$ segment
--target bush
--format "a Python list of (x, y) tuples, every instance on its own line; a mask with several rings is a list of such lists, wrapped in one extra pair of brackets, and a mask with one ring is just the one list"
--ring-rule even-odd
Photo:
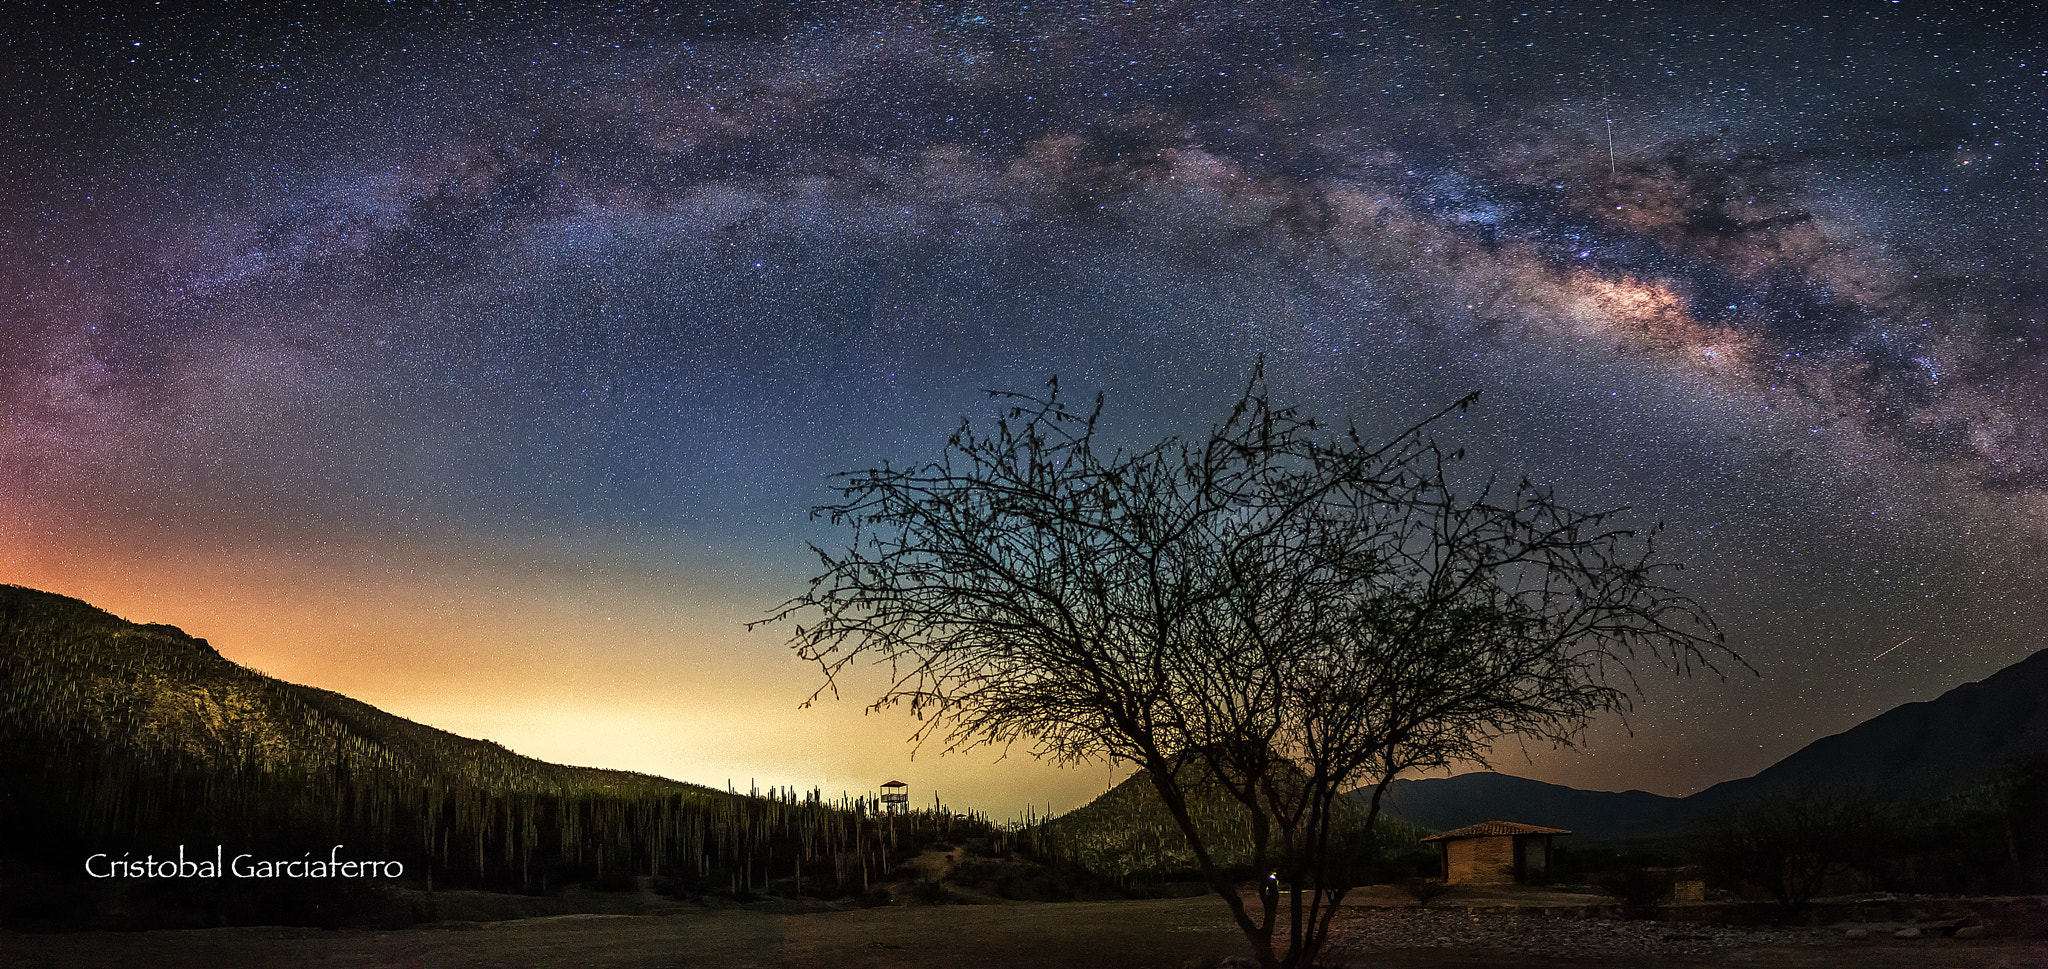
[(1665, 900), (1671, 895), (1672, 888), (1670, 880), (1666, 874), (1635, 866), (1612, 874), (1603, 879), (1603, 885), (1609, 894), (1621, 900), (1626, 908), (1632, 911), (1648, 909)]
[(910, 895), (913, 900), (926, 904), (945, 904), (955, 899), (939, 878), (927, 877), (913, 881), (910, 886)]
[(1880, 799), (1870, 794), (1825, 790), (1804, 790), (1767, 794), (1698, 824), (1694, 831), (1695, 850), (1718, 879), (1727, 883), (1752, 882), (1771, 892), (1786, 918), (1798, 913), (1835, 878), (1860, 865), (1866, 867), (1885, 853), (1886, 842), (1893, 840), (1894, 818)]
[(1403, 882), (1403, 886), (1418, 902), (1418, 907), (1425, 908), (1430, 901), (1448, 892), (1451, 887), (1445, 882), (1437, 879), (1417, 877), (1410, 877)]

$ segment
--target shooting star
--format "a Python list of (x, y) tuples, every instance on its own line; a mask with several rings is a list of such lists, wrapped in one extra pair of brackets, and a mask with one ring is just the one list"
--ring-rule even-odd
[(1916, 637), (1910, 636), (1879, 654), (1870, 661), (1872, 663), (1909, 642)]

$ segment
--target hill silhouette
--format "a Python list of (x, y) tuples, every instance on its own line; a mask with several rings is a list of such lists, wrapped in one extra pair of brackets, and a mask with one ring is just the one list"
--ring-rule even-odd
[(726, 792), (640, 773), (558, 765), (515, 754), (493, 741), (470, 739), (399, 717), (340, 694), (277, 680), (224, 659), (206, 642), (169, 625), (130, 623), (80, 600), (10, 585), (0, 587), (0, 744), (33, 740), (60, 750), (125, 751), (138, 756), (174, 756), (195, 766), (216, 769), (251, 768), (277, 773), (340, 771), (459, 781), (500, 793), (667, 793), (726, 798)]
[(1497, 773), (1475, 772), (1452, 777), (1393, 781), (1387, 792), (1387, 810), (1422, 827), (1445, 830), (1496, 818), (1567, 828), (1580, 841), (1647, 839), (1676, 836), (1696, 821), (1766, 796), (1811, 790), (1866, 792), (1896, 799), (1925, 800), (1992, 781), (2008, 765), (2048, 755), (2048, 648), (1977, 682), (1962, 684), (1932, 700), (1904, 704), (1841, 733), (1819, 739), (1754, 776), (1724, 782), (1682, 799), (1641, 792), (1585, 791)]
[(1422, 827), (1438, 831), (1455, 829), (1489, 820), (1508, 820), (1570, 830), (1578, 841), (1648, 839), (1673, 833), (1690, 820), (1691, 814), (1683, 800), (1636, 790), (1625, 792), (1586, 791), (1500, 773), (1472, 772), (1447, 778), (1395, 780), (1388, 785), (1384, 803), (1388, 812)]
[[(1192, 849), (1144, 769), (1138, 771), (1081, 807), (1026, 828), (1022, 836), (1036, 855), (1048, 861), (1068, 863), (1125, 884), (1165, 880), (1197, 881), (1202, 877)], [(1404, 820), (1380, 815), (1370, 842), (1365, 837), (1366, 807), (1341, 797), (1332, 805), (1338, 813), (1332, 832), (1340, 860), (1360, 879), (1371, 877), (1380, 869), (1407, 862), (1406, 854), (1434, 855), (1419, 839), (1424, 832)], [(1223, 869), (1250, 877), (1253, 851), (1245, 808), (1219, 787), (1188, 782), (1190, 816), (1215, 862)], [(1348, 843), (1370, 851), (1352, 856), (1342, 846)]]
[(1752, 777), (1723, 782), (1685, 799), (1700, 811), (1711, 811), (1767, 793), (1808, 788), (1868, 791), (1907, 795), (1926, 794), (1979, 781), (2011, 762), (2048, 755), (2048, 649), (2042, 649), (1980, 681), (1961, 684), (1928, 701), (1903, 704), (1842, 733), (1819, 739)]

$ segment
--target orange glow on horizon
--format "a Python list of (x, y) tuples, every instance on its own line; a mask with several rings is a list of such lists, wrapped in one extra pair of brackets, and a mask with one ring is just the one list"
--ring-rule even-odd
[(614, 568), (594, 572), (478, 548), (422, 548), (395, 542), (294, 548), (285, 542), (234, 550), (132, 529), (109, 534), (67, 524), (35, 528), (18, 518), (0, 533), (0, 581), (74, 597), (137, 623), (167, 623), (205, 640), (226, 658), (280, 679), (341, 693), (400, 716), (549, 762), (643, 772), (719, 788), (782, 785), (860, 796), (892, 775), (909, 781), (920, 803), (936, 792), (954, 810), (976, 809), (998, 819), (1079, 806), (1107, 789), (1107, 765), (1062, 770), (1027, 754), (984, 749), (943, 756), (936, 742), (917, 752), (906, 742), (918, 725), (901, 711), (864, 712), (886, 682), (872, 670), (859, 669), (841, 683), (842, 698), (799, 707), (823, 682), (818, 667), (798, 661), (784, 644), (788, 629), (743, 627), (786, 593), (695, 576)]

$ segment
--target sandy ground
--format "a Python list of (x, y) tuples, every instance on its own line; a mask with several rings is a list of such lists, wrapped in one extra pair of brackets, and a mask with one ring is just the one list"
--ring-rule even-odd
[[(682, 967), (845, 967), (849, 969), (1047, 969), (1051, 967), (1165, 969), (1249, 951), (1215, 898), (1163, 900), (885, 908), (793, 915), (744, 908), (649, 917), (577, 915), (487, 923), (445, 923), (393, 931), (256, 928), (39, 935), (0, 933), (0, 967), (115, 967), (170, 969), (255, 966), (318, 969), (349, 967), (573, 967), (655, 969)], [(2043, 969), (2048, 966), (2048, 942), (2007, 939), (1887, 939), (1721, 950), (1711, 954), (1646, 959), (1642, 956), (1543, 957), (1448, 945), (1338, 951), (1352, 969), (1475, 969), (1511, 966), (1688, 969), (1727, 965), (1763, 969)]]

